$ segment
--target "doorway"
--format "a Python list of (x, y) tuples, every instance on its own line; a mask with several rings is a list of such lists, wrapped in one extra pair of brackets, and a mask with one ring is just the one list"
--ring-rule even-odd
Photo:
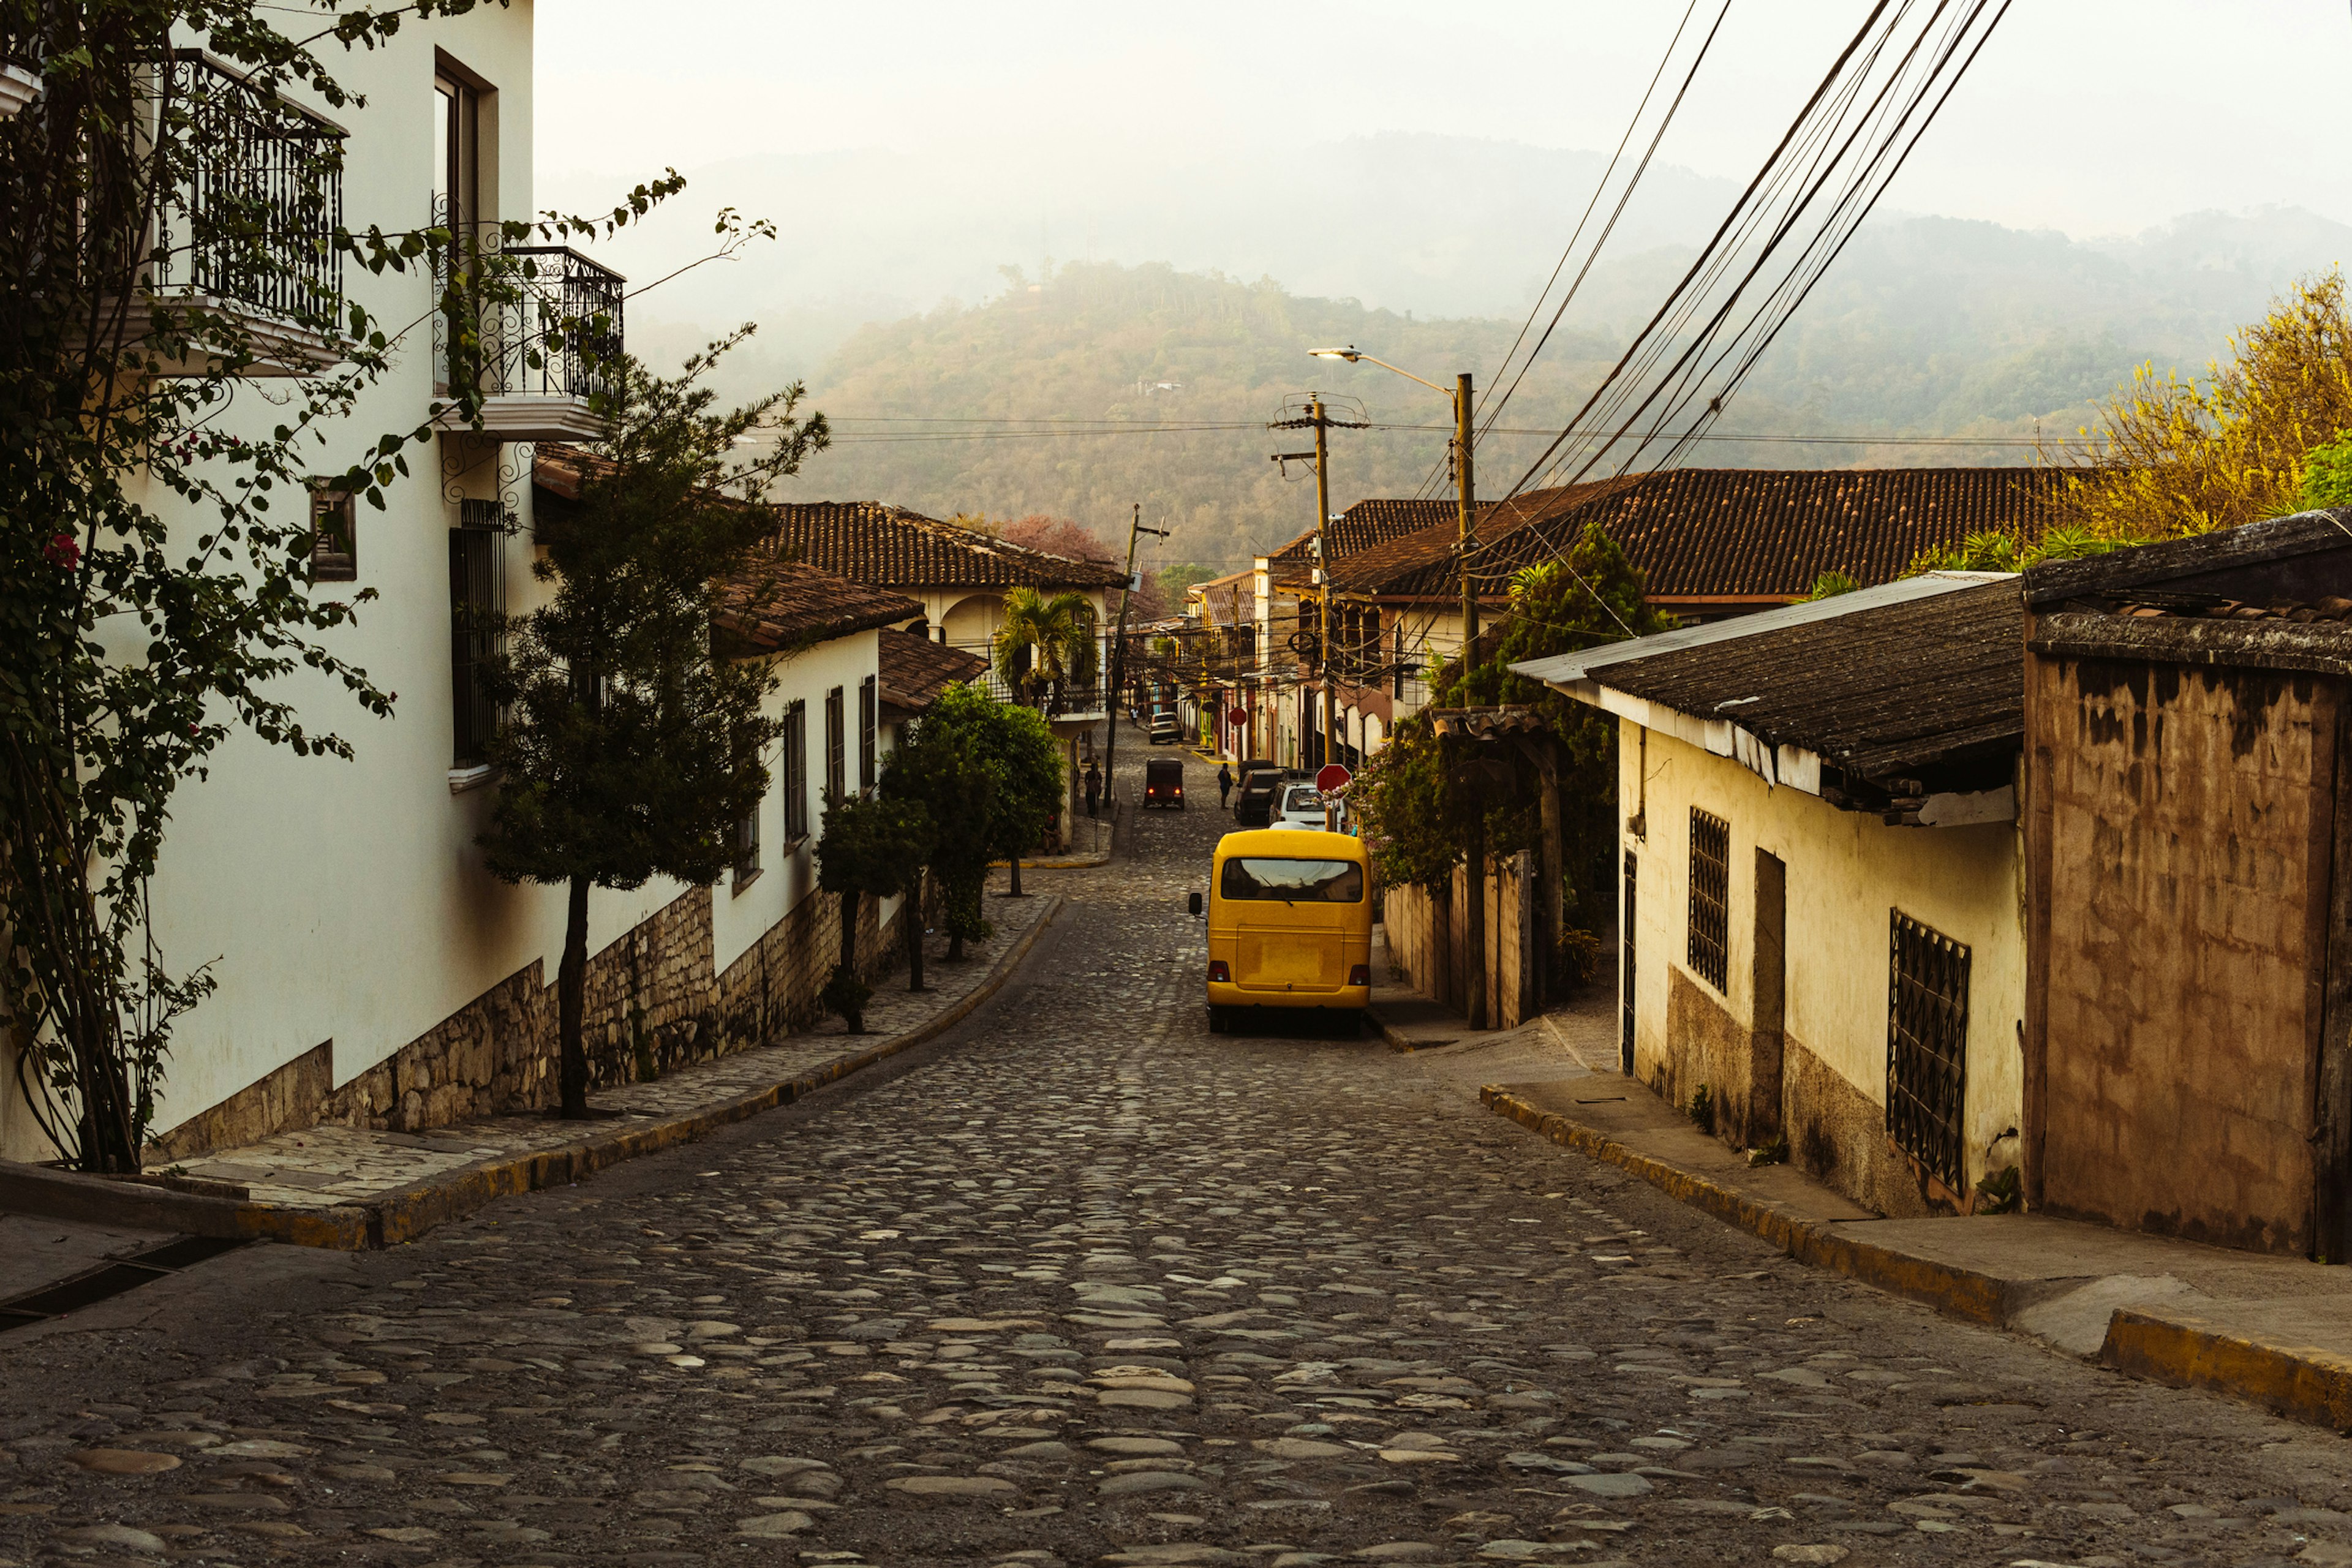
[(1754, 1003), (1750, 1044), (1748, 1110), (1746, 1142), (1758, 1147), (1783, 1134), (1782, 1092), (1785, 1014), (1786, 937), (1785, 864), (1776, 856), (1759, 847), (1755, 854), (1755, 878), (1752, 993)]

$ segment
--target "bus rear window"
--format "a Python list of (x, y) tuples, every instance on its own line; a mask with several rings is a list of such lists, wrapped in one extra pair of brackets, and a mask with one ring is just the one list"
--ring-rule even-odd
[(1220, 898), (1236, 900), (1316, 901), (1341, 903), (1361, 902), (1364, 896), (1362, 867), (1358, 863), (1339, 860), (1237, 857), (1225, 862), (1219, 888)]

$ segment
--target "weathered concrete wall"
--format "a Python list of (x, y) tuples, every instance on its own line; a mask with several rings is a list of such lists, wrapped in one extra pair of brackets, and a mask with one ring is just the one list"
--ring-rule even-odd
[[(1469, 894), (1467, 867), (1455, 867), (1444, 928), (1427, 893), (1415, 886), (1383, 889), (1382, 921), (1390, 961), (1422, 994), (1460, 1011), (1465, 1005), (1468, 958), (1466, 910)], [(1531, 879), (1521, 873), (1512, 860), (1491, 860), (1482, 889), (1486, 910), (1486, 949), (1481, 956), (1486, 972), (1490, 1017), (1497, 1028), (1514, 1028), (1527, 1020), (1522, 1000), (1522, 907)]]
[(2030, 662), (2029, 740), (2037, 797), (2036, 873), (2047, 910), (2041, 1202), (2051, 1210), (2233, 1247), (2293, 1253), (2308, 1250), (2313, 1206), (2314, 1067), (2325, 934), (2336, 694), (2313, 677), (2272, 672), (2040, 658)]
[[(1891, 912), (1898, 910), (1971, 948), (1962, 1138), (1968, 1184), (2015, 1163), (2021, 1108), (2025, 954), (2020, 849), (2012, 824), (1931, 828), (1891, 826), (1789, 786), (1772, 787), (1739, 763), (1626, 721), (1620, 741), (1619, 810), (1643, 827), (1622, 838), (1639, 864), (1633, 987), (1636, 1077), (1677, 1106), (1704, 1080), (1720, 1105), (1717, 1126), (1727, 1142), (1754, 1141), (1754, 1049), (1759, 1016), (1757, 950), (1759, 849), (1780, 861), (1782, 1130), (1797, 1160), (1811, 1137), (1830, 1185), (1885, 1213), (1920, 1213), (1924, 1203), (1901, 1155), (1864, 1152), (1864, 1128), (1885, 1152)], [(1727, 984), (1718, 989), (1688, 970), (1689, 812), (1696, 805), (1730, 825)], [(1879, 1173), (1882, 1159), (1903, 1170), (1901, 1181)]]

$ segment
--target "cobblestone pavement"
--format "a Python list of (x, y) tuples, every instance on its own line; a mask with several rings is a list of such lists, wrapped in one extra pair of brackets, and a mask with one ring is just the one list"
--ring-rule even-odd
[(394, 1253), (355, 1257), (256, 1247), (0, 1346), (0, 1562), (557, 1563), (2352, 1563), (2343, 1441), (2217, 1400), (2145, 1385), (1799, 1268), (1751, 1240), (1490, 1116), (1376, 1041), (1206, 1034), (1197, 988), (1202, 931), (1182, 909), (1223, 817), (1199, 809), (1140, 821), (1130, 858), (1055, 879), (1074, 900), (1013, 985), (909, 1066), (572, 1188), (511, 1200)]

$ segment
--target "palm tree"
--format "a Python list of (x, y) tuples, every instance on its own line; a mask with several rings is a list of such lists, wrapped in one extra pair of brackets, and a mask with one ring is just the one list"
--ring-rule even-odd
[(1015, 587), (1005, 597), (1005, 622), (996, 637), (995, 658), (998, 677), (1034, 704), (1041, 689), (1050, 690), (1052, 706), (1059, 707), (1066, 680), (1088, 685), (1097, 678), (1097, 653), (1094, 609), (1082, 593), (1066, 590), (1048, 598), (1035, 587)]

